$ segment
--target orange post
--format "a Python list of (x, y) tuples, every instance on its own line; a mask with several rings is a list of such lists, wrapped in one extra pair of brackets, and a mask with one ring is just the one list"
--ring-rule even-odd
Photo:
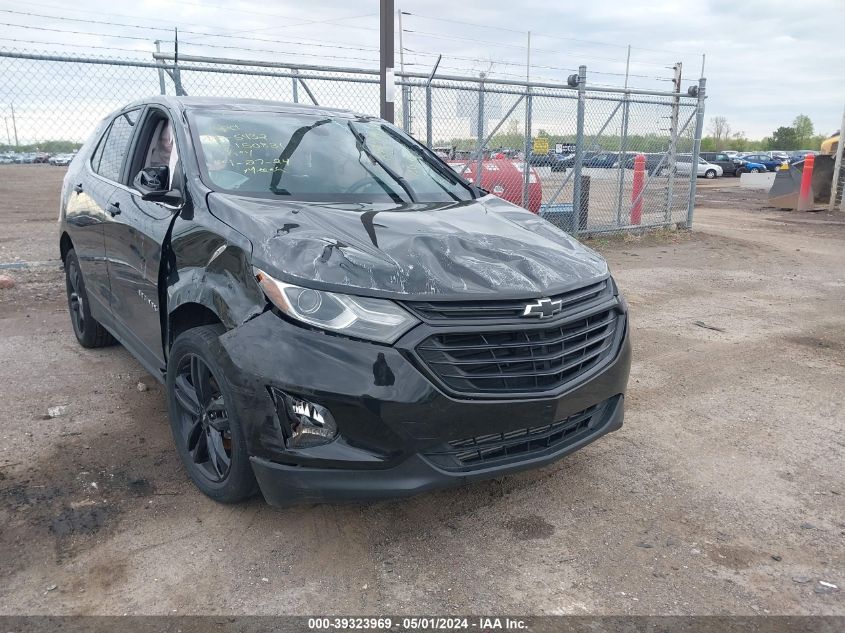
[(804, 211), (812, 209), (814, 205), (812, 187), (811, 187), (815, 156), (809, 153), (804, 160), (797, 210)]
[(643, 198), (643, 193), (645, 178), (645, 166), (646, 160), (644, 154), (637, 154), (634, 159), (634, 163), (633, 186), (631, 196), (632, 203), (630, 221), (631, 225), (639, 225), (641, 222)]

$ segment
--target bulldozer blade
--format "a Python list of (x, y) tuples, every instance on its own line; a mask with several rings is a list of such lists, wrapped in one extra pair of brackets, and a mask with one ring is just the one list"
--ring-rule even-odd
[[(786, 169), (777, 170), (775, 179), (769, 192), (769, 201), (772, 207), (784, 209), (797, 209), (804, 162), (802, 161), (791, 165)], [(814, 202), (825, 202), (829, 199), (834, 163), (830, 156), (818, 155), (815, 160), (811, 184), (811, 190)]]

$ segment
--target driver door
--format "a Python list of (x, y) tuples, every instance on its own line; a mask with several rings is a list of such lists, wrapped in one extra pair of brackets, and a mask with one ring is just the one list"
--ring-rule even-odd
[[(181, 174), (173, 124), (168, 114), (162, 109), (151, 107), (146, 111), (120, 183), (111, 197), (111, 206), (118, 211), (105, 226), (105, 248), (111, 286), (111, 309), (126, 344), (130, 345), (151, 372), (156, 373), (165, 367), (162, 333), (162, 311), (159, 278), (162, 256), (162, 245), (179, 208), (159, 202), (145, 201), (132, 184), (138, 172), (145, 167), (166, 165), (170, 168), (171, 182)], [(170, 147), (160, 140), (168, 135), (169, 126)]]

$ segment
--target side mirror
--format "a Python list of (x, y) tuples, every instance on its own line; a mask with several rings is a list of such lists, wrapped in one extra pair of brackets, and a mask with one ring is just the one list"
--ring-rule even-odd
[(169, 187), (169, 168), (166, 166), (156, 166), (142, 169), (136, 176), (133, 182), (134, 187), (142, 194), (142, 200), (162, 202), (170, 204), (178, 204), (181, 200), (181, 193), (177, 190), (171, 190)]

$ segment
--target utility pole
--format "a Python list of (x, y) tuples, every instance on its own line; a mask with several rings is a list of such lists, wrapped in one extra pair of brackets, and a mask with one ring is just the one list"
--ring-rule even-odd
[(394, 122), (395, 81), (394, 72), (394, 0), (380, 0), (380, 117), (390, 123)]
[(18, 136), (17, 132), (15, 115), (13, 103), (10, 103), (11, 115), (13, 127), (15, 142), (15, 149), (17, 150), (19, 146)]
[(10, 147), (11, 145), (11, 140), (8, 123), (8, 117), (4, 116), (4, 120), (7, 137), (7, 143)]

